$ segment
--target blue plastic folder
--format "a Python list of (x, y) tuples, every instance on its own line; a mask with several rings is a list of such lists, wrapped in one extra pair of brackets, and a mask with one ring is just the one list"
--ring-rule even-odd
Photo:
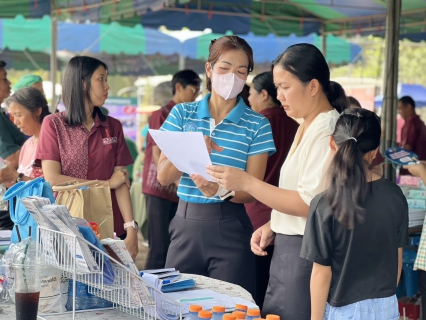
[(196, 284), (194, 280), (192, 279), (182, 279), (171, 283), (165, 284), (163, 283), (162, 288), (161, 286), (161, 291), (164, 293), (179, 291), (187, 289), (191, 289), (191, 288), (195, 287)]

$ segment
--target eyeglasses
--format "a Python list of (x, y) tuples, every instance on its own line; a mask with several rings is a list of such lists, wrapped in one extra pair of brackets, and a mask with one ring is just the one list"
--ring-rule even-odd
[(198, 95), (200, 91), (200, 89), (197, 89), (192, 87), (188, 85), (187, 88), (189, 88), (192, 92), (194, 95)]

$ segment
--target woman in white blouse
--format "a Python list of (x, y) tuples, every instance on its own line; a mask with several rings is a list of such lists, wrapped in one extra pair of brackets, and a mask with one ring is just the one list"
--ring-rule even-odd
[(251, 247), (254, 253), (261, 256), (267, 254), (264, 250), (271, 242), (276, 241), (272, 260), (269, 283), (265, 298), (262, 315), (270, 313), (280, 315), (282, 320), (310, 320), (310, 282), (312, 263), (299, 257), (310, 202), (314, 196), (326, 189), (325, 175), (332, 157), (329, 146), (330, 136), (333, 131), (340, 112), (347, 107), (347, 100), (343, 88), (337, 83), (330, 80), (330, 72), (326, 61), (321, 53), (315, 46), (308, 44), (298, 44), (290, 47), (273, 62), (273, 74), (278, 93), (278, 98), (288, 115), (294, 118), (303, 118), (303, 122), (296, 134), (293, 144), (281, 170), (279, 187), (272, 186), (245, 173), (244, 171), (229, 167), (209, 166), (207, 171), (217, 183), (227, 190), (244, 191), (273, 209), (270, 222), (261, 227), (252, 234)]

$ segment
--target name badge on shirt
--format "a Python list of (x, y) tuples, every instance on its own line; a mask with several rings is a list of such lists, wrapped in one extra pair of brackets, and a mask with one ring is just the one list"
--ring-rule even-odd
[(101, 139), (103, 140), (103, 145), (107, 145), (115, 143), (117, 143), (118, 139), (117, 137), (107, 137), (109, 138), (105, 138)]

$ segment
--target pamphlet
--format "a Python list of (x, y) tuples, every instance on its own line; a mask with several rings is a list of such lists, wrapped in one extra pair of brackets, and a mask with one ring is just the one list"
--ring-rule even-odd
[(418, 156), (413, 152), (412, 151), (397, 147), (393, 147), (395, 148), (390, 148), (386, 150), (385, 156), (392, 162), (399, 166), (404, 166), (411, 165), (419, 163)]

